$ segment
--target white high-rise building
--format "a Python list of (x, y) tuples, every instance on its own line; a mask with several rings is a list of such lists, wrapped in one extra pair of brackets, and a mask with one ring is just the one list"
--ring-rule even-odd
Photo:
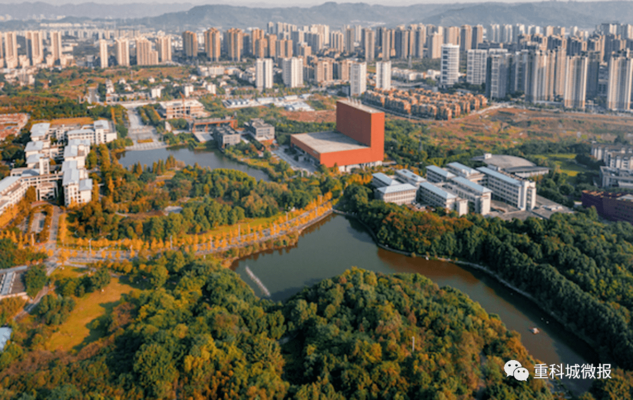
[(508, 84), (508, 62), (512, 56), (505, 53), (493, 53), (491, 52), (487, 60), (486, 75), (486, 83), (485, 87), (486, 91), (486, 97), (494, 99), (504, 98), (509, 91)]
[(357, 62), (350, 65), (350, 94), (353, 96), (357, 96), (362, 94), (366, 91), (367, 71), (367, 65), (364, 61), (363, 63)]
[(273, 63), (272, 59), (260, 59), (262, 58), (256, 60), (256, 64), (255, 85), (258, 90), (269, 89), (273, 88)]
[(391, 61), (380, 61), (376, 63), (376, 89), (391, 90)]
[(466, 80), (469, 84), (478, 85), (485, 83), (488, 52), (485, 50), (474, 50), (472, 49), (467, 51), (467, 76)]
[(585, 105), (587, 84), (588, 68), (588, 56), (582, 55), (567, 57), (565, 82), (564, 101), (565, 108), (585, 109)]
[(54, 31), (52, 32), (51, 33), (51, 53), (53, 57), (54, 62), (61, 60), (62, 52), (62, 40), (61, 42), (62, 33), (58, 31)]
[(623, 111), (630, 110), (633, 80), (633, 60), (629, 55), (625, 54), (624, 55), (612, 56), (609, 60), (608, 70), (609, 74), (607, 92), (607, 108), (611, 110), (621, 110)]
[(286, 58), (282, 60), (282, 75), (283, 81), (285, 86), (293, 88), (299, 87), (303, 87), (303, 58), (291, 57), (293, 58)]
[(440, 84), (444, 86), (451, 86), (456, 83), (457, 83), (459, 74), (459, 56), (460, 46), (452, 44), (443, 44), (441, 47), (441, 67)]
[(124, 38), (120, 38), (116, 40), (116, 58), (118, 66), (130, 66), (129, 51), (129, 41)]
[(99, 41), (99, 45), (100, 67), (102, 68), (108, 68), (108, 48), (107, 41), (103, 39), (102, 39), (100, 40)]

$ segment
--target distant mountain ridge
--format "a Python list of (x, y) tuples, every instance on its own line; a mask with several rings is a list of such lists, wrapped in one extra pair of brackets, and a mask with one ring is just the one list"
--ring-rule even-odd
[(0, 4), (0, 16), (9, 15), (14, 19), (23, 20), (37, 18), (42, 15), (47, 19), (54, 19), (58, 16), (98, 19), (109, 18), (113, 19), (136, 18), (152, 17), (168, 13), (190, 10), (194, 5), (190, 3), (129, 3), (125, 4), (109, 3), (98, 3), (92, 2), (76, 4), (53, 5), (45, 2), (23, 2), (25, 3)]
[(378, 24), (390, 26), (413, 23), (437, 24), (446, 26), (468, 24), (484, 24), (495, 23), (574, 26), (590, 28), (600, 23), (614, 21), (625, 23), (633, 23), (633, 2), (615, 1), (596, 2), (485, 3), (467, 4), (422, 4), (398, 7), (394, 6), (371, 5), (364, 3), (340, 3), (328, 2), (321, 5), (307, 8), (292, 7), (280, 8), (257, 8), (222, 5), (207, 5), (197, 6), (185, 12), (177, 12), (149, 18), (148, 22), (194, 28), (209, 26), (263, 27), (269, 21), (281, 21), (301, 25), (317, 23), (330, 25), (334, 27), (357, 22), (364, 25)]
[(336, 27), (346, 24), (359, 24), (367, 26), (395, 26), (401, 24), (420, 23), (441, 25), (484, 24), (494, 23), (575, 26), (589, 29), (602, 22), (633, 23), (633, 2), (623, 1), (577, 2), (496, 3), (492, 2), (452, 4), (420, 4), (408, 6), (389, 6), (360, 3), (342, 3), (328, 2), (314, 7), (251, 7), (214, 4), (194, 6), (190, 3), (152, 3), (108, 4), (98, 3), (68, 4), (57, 6), (42, 2), (0, 5), (0, 15), (10, 15), (17, 20), (42, 15), (48, 18), (52, 16), (65, 15), (69, 20), (86, 18), (95, 20), (114, 19), (121, 23), (155, 26), (174, 31), (189, 29), (197, 29), (213, 26), (225, 28), (230, 27), (264, 27), (270, 21), (281, 21), (299, 25), (326, 24)]

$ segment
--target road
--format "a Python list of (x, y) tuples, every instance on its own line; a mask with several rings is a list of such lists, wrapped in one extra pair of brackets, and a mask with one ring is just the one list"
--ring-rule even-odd
[[(130, 150), (150, 150), (167, 147), (165, 143), (161, 141), (161, 138), (154, 127), (143, 124), (142, 120), (135, 108), (130, 106), (126, 106), (130, 126), (128, 130), (128, 137), (135, 143), (125, 149)], [(139, 141), (143, 141), (143, 143), (139, 143)]]
[(289, 148), (286, 146), (280, 146), (279, 148), (272, 151), (273, 155), (289, 164), (293, 170), (297, 170), (306, 171), (310, 175), (316, 172), (317, 167), (313, 164), (308, 162), (302, 161), (296, 161), (293, 156), (284, 152), (284, 148), (285, 149)]

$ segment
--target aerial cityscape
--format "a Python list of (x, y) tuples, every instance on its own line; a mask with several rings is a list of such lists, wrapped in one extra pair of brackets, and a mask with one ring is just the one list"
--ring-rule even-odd
[(0, 8), (0, 399), (335, 399), (575, 399), (580, 400), (633, 399), (633, 2), (549, 2), (534, 3), (394, 4), (335, 3), (311, 4), (67, 3), (5, 3)]

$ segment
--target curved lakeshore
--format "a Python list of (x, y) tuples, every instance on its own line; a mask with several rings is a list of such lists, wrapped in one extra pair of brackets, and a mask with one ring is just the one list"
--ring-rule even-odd
[[(567, 331), (586, 343), (588, 345), (595, 349), (597, 346), (595, 342), (585, 335), (574, 329), (551, 310), (541, 305), (533, 295), (515, 286), (515, 285), (500, 277), (484, 265), (454, 259), (438, 257), (432, 259), (434, 260), (462, 265), (482, 271), (506, 287), (520, 294), (528, 299), (533, 303), (541, 310), (549, 315), (553, 319), (560, 324), (564, 326)], [(378, 239), (375, 234), (367, 225), (354, 215), (349, 213), (343, 212), (335, 209), (333, 212), (346, 217), (353, 218), (364, 227), (371, 236), (377, 246), (385, 250), (409, 257), (416, 257), (414, 254), (391, 248), (381, 243)], [(600, 358), (607, 358), (606, 355), (599, 353)]]
[[(450, 286), (464, 292), (473, 300), (480, 303), (489, 314), (497, 314), (508, 328), (521, 333), (521, 341), (534, 357), (548, 364), (597, 364), (600, 356), (576, 335), (569, 335), (567, 329), (539, 307), (535, 307), (533, 300), (508, 286), (486, 271), (463, 264), (436, 260), (426, 260), (422, 257), (410, 257), (409, 253), (399, 252), (376, 244), (371, 234), (355, 219), (333, 215), (305, 229), (297, 242), (283, 249), (263, 251), (240, 259), (234, 262), (232, 267), (258, 295), (263, 295), (260, 289), (249, 277), (245, 269), (249, 267), (271, 294), (270, 298), (276, 301), (285, 300), (307, 286), (339, 274), (353, 266), (382, 273), (419, 273), (429, 278), (440, 286)], [(564, 384), (576, 393), (585, 392), (591, 384), (591, 380), (563, 380)], [(528, 329), (536, 326), (542, 331), (534, 336)]]

